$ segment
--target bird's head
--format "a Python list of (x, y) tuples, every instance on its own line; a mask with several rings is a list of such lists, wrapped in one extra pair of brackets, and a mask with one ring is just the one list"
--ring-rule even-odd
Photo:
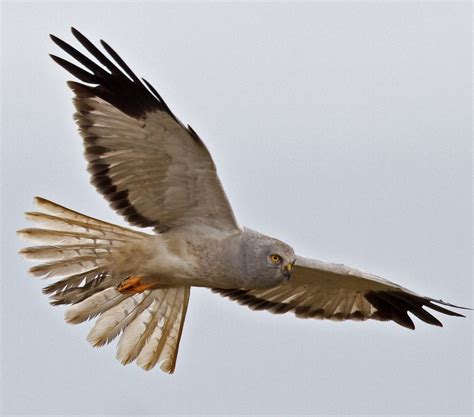
[(294, 251), (289, 245), (281, 241), (253, 231), (246, 231), (247, 236), (243, 241), (243, 253), (245, 268), (245, 272), (252, 281), (252, 288), (262, 288), (275, 286), (290, 279), (293, 266), (295, 262), (296, 258)]

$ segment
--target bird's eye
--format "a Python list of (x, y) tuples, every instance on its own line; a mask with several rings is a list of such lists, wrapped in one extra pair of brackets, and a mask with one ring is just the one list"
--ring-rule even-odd
[(272, 254), (271, 256), (270, 254), (270, 259), (273, 264), (279, 264), (283, 261), (282, 260), (281, 256), (276, 254)]

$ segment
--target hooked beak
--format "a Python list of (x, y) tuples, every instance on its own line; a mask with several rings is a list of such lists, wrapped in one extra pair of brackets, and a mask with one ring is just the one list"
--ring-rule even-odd
[(295, 262), (293, 262), (286, 264), (284, 267), (283, 272), (286, 278), (289, 279), (291, 277), (291, 273), (294, 263)]

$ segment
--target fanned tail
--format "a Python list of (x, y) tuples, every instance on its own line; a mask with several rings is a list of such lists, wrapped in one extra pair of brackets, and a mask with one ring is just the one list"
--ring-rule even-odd
[(125, 365), (136, 360), (138, 365), (148, 370), (159, 363), (162, 370), (169, 373), (174, 371), (180, 339), (190, 293), (189, 287), (158, 289), (151, 289), (138, 293), (121, 293), (116, 287), (131, 274), (129, 270), (120, 270), (120, 264), (133, 266), (133, 262), (122, 259), (131, 248), (146, 249), (146, 244), (151, 235), (98, 220), (68, 209), (38, 196), (35, 201), (40, 211), (26, 213), (26, 218), (40, 226), (17, 231), (20, 237), (42, 245), (24, 248), (20, 252), (26, 259), (39, 262), (29, 270), (32, 276), (57, 279), (42, 291), (49, 295), (53, 305), (66, 304), (72, 305), (66, 312), (66, 322), (76, 324), (99, 316), (88, 336), (89, 342), (95, 346), (102, 346), (121, 334), (116, 357)]

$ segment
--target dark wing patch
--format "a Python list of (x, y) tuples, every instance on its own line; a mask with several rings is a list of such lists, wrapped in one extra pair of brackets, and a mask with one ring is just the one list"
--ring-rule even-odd
[(447, 315), (461, 317), (465, 316), (437, 305), (440, 304), (457, 308), (464, 308), (441, 301), (397, 291), (375, 291), (364, 294), (364, 298), (377, 310), (371, 314), (365, 314), (359, 310), (348, 314), (336, 313), (328, 315), (324, 308), (318, 306), (301, 304), (297, 302), (276, 302), (259, 296), (258, 290), (227, 289), (214, 288), (212, 291), (248, 307), (253, 310), (267, 310), (275, 314), (281, 314), (292, 311), (298, 318), (306, 318), (329, 319), (338, 321), (343, 320), (352, 320), (363, 321), (369, 319), (373, 319), (381, 321), (387, 321), (391, 320), (404, 327), (411, 329), (416, 327), (407, 313), (411, 313), (426, 323), (442, 327), (442, 323), (422, 307), (427, 307)]
[(378, 313), (383, 315), (389, 319), (394, 321), (400, 325), (411, 329), (415, 328), (414, 323), (408, 315), (408, 311), (421, 320), (429, 324), (442, 327), (442, 323), (427, 311), (423, 308), (426, 307), (450, 316), (464, 317), (463, 315), (444, 308), (434, 303), (436, 303), (457, 308), (464, 308), (440, 301), (407, 293), (398, 291), (374, 291), (365, 294), (365, 298), (377, 309)]
[(154, 89), (150, 91), (130, 69), (114, 50), (102, 40), (101, 43), (123, 71), (123, 72), (82, 34), (72, 27), (72, 32), (75, 37), (106, 69), (98, 65), (76, 49), (54, 35), (50, 35), (52, 40), (62, 49), (86, 68), (89, 72), (55, 55), (50, 55), (52, 59), (81, 81), (91, 84), (97, 84), (93, 87), (79, 84), (85, 91), (89, 91), (91, 95), (99, 97), (111, 104), (127, 115), (136, 118), (143, 118), (148, 111), (165, 111), (177, 120), (163, 100)]
[[(84, 138), (84, 153), (85, 157), (88, 162), (88, 170), (91, 175), (91, 183), (105, 198), (110, 203), (108, 204), (127, 220), (131, 224), (141, 227), (152, 227), (159, 231), (167, 230), (165, 226), (161, 225), (159, 221), (147, 218), (138, 212), (129, 199), (129, 194), (128, 190), (118, 190), (116, 185), (112, 181), (109, 175), (110, 166), (102, 160), (102, 156), (111, 150), (106, 147), (97, 145), (98, 137), (89, 133)], [(87, 115), (91, 110), (85, 101), (75, 99), (74, 103), (77, 110), (76, 116), (76, 120), (80, 128), (83, 132), (87, 132), (90, 123)], [(77, 98), (87, 98), (96, 96), (94, 89), (69, 80), (68, 85), (74, 92)]]

